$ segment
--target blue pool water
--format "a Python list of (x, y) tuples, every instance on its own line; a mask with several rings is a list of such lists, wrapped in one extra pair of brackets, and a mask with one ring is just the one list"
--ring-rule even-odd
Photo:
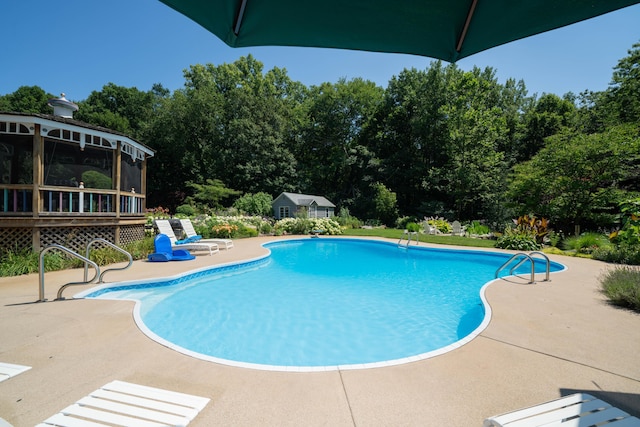
[[(508, 259), (508, 255), (486, 252), (420, 248), (402, 249), (386, 242), (345, 239), (322, 238), (275, 242), (265, 245), (271, 252), (270, 256), (245, 263), (202, 271), (179, 278), (152, 283), (138, 283), (105, 288), (91, 293), (88, 297), (138, 300), (136, 317), (141, 328), (152, 337), (180, 351), (207, 359), (235, 364), (276, 369), (374, 366), (420, 359), (462, 342), (486, 326), (488, 308), (481, 299), (481, 288), (494, 278), (495, 270)], [(531, 265), (523, 265), (520, 271), (529, 273)], [(552, 271), (563, 269), (561, 265), (552, 263)], [(536, 263), (536, 269), (544, 272), (544, 266)]]

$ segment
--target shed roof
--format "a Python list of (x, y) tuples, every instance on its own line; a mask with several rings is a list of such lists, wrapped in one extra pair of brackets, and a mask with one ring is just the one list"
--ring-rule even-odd
[(282, 195), (288, 198), (298, 206), (310, 206), (315, 202), (318, 206), (327, 207), (335, 207), (335, 205), (323, 196), (309, 195), (304, 194), (283, 192)]

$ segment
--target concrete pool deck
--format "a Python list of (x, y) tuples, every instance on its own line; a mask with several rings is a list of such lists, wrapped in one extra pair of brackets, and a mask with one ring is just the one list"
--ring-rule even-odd
[[(372, 369), (303, 373), (262, 371), (222, 365), (189, 357), (156, 343), (139, 331), (132, 318), (133, 302), (70, 298), (90, 286), (72, 286), (64, 291), (65, 301), (53, 301), (61, 284), (82, 279), (82, 269), (46, 273), (46, 303), (32, 303), (38, 299), (38, 274), (0, 279), (0, 362), (32, 366), (28, 371), (0, 383), (0, 417), (17, 427), (33, 426), (114, 379), (212, 398), (190, 426), (481, 426), (484, 418), (560, 397), (575, 392), (587, 392), (640, 417), (640, 314), (610, 306), (599, 290), (598, 275), (611, 266), (597, 261), (561, 256), (549, 256), (568, 267), (568, 271), (552, 274), (551, 281), (529, 285), (517, 280), (498, 280), (487, 288), (486, 296), (494, 314), (488, 327), (470, 343), (441, 356), (402, 365)], [(135, 262), (129, 270), (106, 273), (106, 282), (169, 276), (206, 266), (253, 258), (266, 253), (261, 244), (276, 238), (235, 239), (235, 248), (212, 255), (198, 255), (194, 261), (162, 263)]]

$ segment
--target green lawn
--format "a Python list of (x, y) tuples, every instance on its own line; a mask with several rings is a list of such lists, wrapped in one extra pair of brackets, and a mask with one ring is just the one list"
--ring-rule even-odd
[[(419, 241), (422, 242), (436, 244), (444, 244), (460, 246), (465, 246), (491, 248), (495, 247), (495, 240), (490, 240), (470, 238), (466, 237), (419, 234)], [(400, 239), (403, 233), (403, 230), (386, 228), (375, 228), (371, 229), (346, 229), (343, 234), (347, 236), (374, 236), (395, 239)]]

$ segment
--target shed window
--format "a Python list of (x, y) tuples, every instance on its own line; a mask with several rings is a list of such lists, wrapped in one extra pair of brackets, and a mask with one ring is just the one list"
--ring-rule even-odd
[(281, 218), (285, 218), (289, 217), (289, 207), (287, 206), (280, 206), (279, 211), (279, 217)]

